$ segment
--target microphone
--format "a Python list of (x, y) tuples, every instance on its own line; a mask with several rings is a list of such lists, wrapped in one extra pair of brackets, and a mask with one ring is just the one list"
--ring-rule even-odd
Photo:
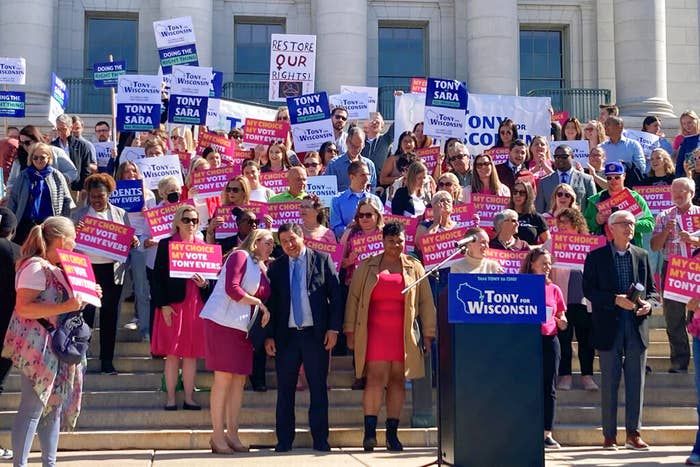
[(466, 246), (468, 244), (476, 241), (478, 237), (474, 234), (469, 234), (471, 235), (468, 235), (464, 238), (456, 242), (456, 244), (455, 244), (457, 248), (462, 248)]

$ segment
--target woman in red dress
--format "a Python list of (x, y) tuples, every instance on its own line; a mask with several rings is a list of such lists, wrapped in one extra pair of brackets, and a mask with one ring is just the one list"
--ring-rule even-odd
[(166, 410), (177, 410), (176, 399), (176, 389), (180, 365), (182, 361), (182, 377), (184, 389), (183, 410), (201, 410), (200, 406), (194, 402), (193, 398), (197, 360), (205, 357), (205, 345), (203, 321), (199, 315), (211, 290), (209, 281), (196, 274), (189, 279), (171, 278), (169, 267), (169, 242), (205, 243), (195, 236), (199, 225), (199, 217), (195, 208), (184, 204), (176, 211), (173, 223), (174, 235), (159, 241), (153, 273), (154, 280), (152, 284), (152, 300), (156, 308), (154, 320), (151, 350), (153, 355), (165, 356), (165, 366), (164, 370), (167, 394)]
[[(354, 350), (356, 377), (367, 376), (363, 400), (365, 427), (363, 446), (366, 451), (372, 451), (376, 444), (377, 415), (380, 409), (384, 391), (386, 387), (386, 444), (389, 451), (401, 451), (403, 447), (397, 436), (400, 414), (404, 403), (406, 378), (422, 378), (424, 374), (423, 352), (428, 351), (435, 334), (436, 314), (429, 283), (425, 280), (404, 295), (400, 292), (407, 285), (413, 282), (424, 273), (424, 269), (418, 260), (403, 253), (405, 241), (404, 226), (398, 222), (389, 222), (382, 228), (384, 247), (384, 252), (364, 260), (353, 275), (347, 301), (344, 328), (349, 348)], [(421, 320), (423, 337), (420, 343), (416, 318)]]

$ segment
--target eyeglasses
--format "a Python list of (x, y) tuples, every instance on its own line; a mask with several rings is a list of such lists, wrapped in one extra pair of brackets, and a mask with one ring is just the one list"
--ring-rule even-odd
[(617, 221), (619, 222), (615, 222), (611, 225), (616, 225), (626, 227), (633, 227), (635, 224), (635, 222), (627, 221)]
[(569, 198), (573, 198), (573, 197), (570, 193), (566, 192), (557, 192), (556, 196), (559, 198), (565, 197)]
[(361, 212), (357, 214), (357, 218), (359, 219), (366, 218), (364, 219), (369, 219), (373, 218), (374, 214), (375, 213), (363, 213)]
[(238, 193), (242, 191), (242, 188), (238, 187), (226, 187), (226, 192), (229, 193)]
[(622, 177), (622, 175), (609, 175), (611, 176), (606, 176), (606, 180), (609, 181), (616, 180), (620, 180)]
[(338, 154), (339, 151), (336, 149), (332, 148), (328, 148), (327, 150), (326, 148), (326, 152), (330, 152), (334, 154)]
[(348, 118), (340, 115), (335, 115), (333, 118), (337, 120), (346, 121), (347, 119)]
[(465, 154), (458, 154), (448, 158), (448, 162), (452, 162), (463, 159), (468, 156)]
[(446, 181), (448, 182), (438, 182), (437, 186), (439, 187), (437, 188), (448, 187), (452, 187), (453, 185), (454, 184), (450, 181)]
[(515, 195), (526, 196), (528, 194), (526, 190), (514, 190), (516, 189), (512, 190), (512, 193), (515, 197)]
[(46, 156), (33, 156), (32, 159), (34, 161), (44, 161), (48, 160), (48, 157)]
[(20, 144), (24, 146), (29, 146), (35, 142), (32, 140), (23, 140), (25, 141), (20, 141)]
[(491, 165), (491, 162), (479, 162), (475, 164), (476, 169), (477, 168), (481, 168), (486, 167)]
[(183, 224), (190, 225), (188, 224), (196, 225), (199, 223), (199, 219), (197, 218), (182, 217), (181, 220)]
[(307, 168), (316, 168), (321, 164), (314, 162), (310, 163), (304, 163), (304, 166)]
[(555, 154), (554, 157), (554, 159), (568, 159), (570, 157), (569, 154)]

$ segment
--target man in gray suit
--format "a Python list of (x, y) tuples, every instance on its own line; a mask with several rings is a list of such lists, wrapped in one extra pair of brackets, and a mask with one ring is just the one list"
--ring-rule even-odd
[(557, 147), (554, 154), (554, 160), (553, 164), (554, 172), (540, 180), (535, 202), (536, 210), (540, 213), (548, 212), (552, 207), (550, 201), (556, 187), (561, 183), (565, 183), (571, 186), (576, 194), (577, 201), (581, 207), (581, 212), (585, 211), (587, 200), (589, 197), (596, 193), (595, 183), (592, 177), (584, 173), (573, 168), (573, 151), (570, 146), (563, 144)]

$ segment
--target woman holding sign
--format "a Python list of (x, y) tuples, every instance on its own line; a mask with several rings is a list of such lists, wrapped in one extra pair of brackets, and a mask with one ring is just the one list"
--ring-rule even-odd
[[(206, 368), (214, 373), (214, 382), (211, 390), (210, 403), (213, 431), (210, 441), (212, 452), (222, 454), (237, 452), (246, 452), (250, 449), (242, 444), (238, 435), (239, 424), (238, 419), (241, 407), (246, 376), (252, 373), (254, 343), (249, 338), (251, 316), (255, 316), (255, 309), (260, 310), (262, 327), (266, 326), (271, 316), (264, 304), (270, 294), (270, 286), (266, 276), (267, 263), (274, 248), (274, 240), (271, 231), (260, 229), (253, 232), (227, 259), (219, 275), (219, 279), (200, 316), (203, 320), (206, 343)], [(227, 428), (224, 432), (225, 421)]]
[(167, 401), (164, 409), (170, 411), (177, 410), (176, 399), (176, 390), (180, 361), (182, 361), (182, 377), (184, 389), (183, 410), (202, 410), (193, 399), (197, 359), (204, 357), (205, 353), (203, 321), (199, 315), (210, 292), (210, 282), (195, 273), (190, 279), (170, 278), (169, 243), (176, 242), (203, 244), (204, 242), (196, 236), (200, 218), (195, 208), (184, 204), (176, 211), (173, 222), (173, 235), (164, 239), (159, 242), (153, 271), (152, 292), (152, 300), (156, 308), (151, 346), (151, 353), (166, 357), (164, 370), (167, 394)]
[[(34, 436), (38, 430), (41, 443), (43, 465), (55, 465), (61, 424), (71, 429), (75, 427), (80, 407), (84, 368), (82, 364), (69, 364), (59, 360), (49, 344), (51, 338), (47, 330), (37, 320), (43, 318), (54, 324), (58, 322), (60, 315), (79, 310), (83, 307), (83, 299), (73, 296), (66, 276), (60, 266), (59, 249), (71, 251), (75, 245), (76, 235), (72, 222), (66, 217), (47, 217), (43, 223), (32, 228), (21, 250), (21, 257), (17, 264), (16, 282), (17, 293), (15, 310), (10, 322), (3, 348), (3, 357), (9, 358), (20, 372), (21, 386), (21, 400), (12, 427), (12, 445), (15, 457), (15, 465), (26, 465)], [(98, 286), (97, 295), (102, 294)]]
[(511, 199), (509, 207), (518, 213), (518, 238), (525, 241), (530, 245), (541, 244), (547, 241), (550, 237), (549, 229), (546, 221), (542, 215), (536, 212), (534, 205), (535, 195), (533, 186), (528, 182), (523, 180), (519, 180), (514, 183)]
[[(113, 362), (118, 320), (119, 306), (125, 272), (125, 264), (109, 257), (95, 253), (93, 249), (85, 251), (91, 261), (96, 280), (103, 290), (102, 306), (100, 308), (100, 349), (101, 373), (117, 375)], [(83, 184), (88, 196), (88, 206), (74, 210), (70, 217), (76, 225), (79, 232), (85, 228), (84, 221), (86, 217), (94, 218), (119, 224), (130, 227), (130, 220), (124, 210), (112, 205), (109, 201), (109, 197), (116, 187), (116, 183), (112, 177), (105, 173), (99, 173), (88, 176)], [(87, 324), (92, 328), (94, 324), (96, 309), (93, 305), (87, 305), (84, 313)], [(138, 247), (140, 243), (137, 237), (133, 236), (130, 247)]]
[(354, 219), (348, 226), (340, 238), (339, 242), (343, 247), (343, 257), (341, 261), (341, 269), (340, 274), (344, 276), (344, 284), (349, 287), (359, 252), (352, 249), (351, 246), (352, 239), (364, 235), (368, 235), (380, 232), (384, 224), (382, 206), (378, 206), (375, 201), (371, 198), (366, 197), (358, 203)]

